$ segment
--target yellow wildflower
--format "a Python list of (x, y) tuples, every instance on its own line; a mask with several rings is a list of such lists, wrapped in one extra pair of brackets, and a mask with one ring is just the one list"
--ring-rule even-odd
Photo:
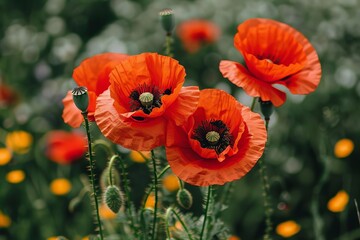
[(145, 158), (149, 158), (151, 157), (150, 152), (146, 151), (141, 151), (141, 155), (138, 151), (132, 151), (131, 150), (130, 155), (131, 160), (137, 163), (142, 163), (146, 162), (146, 160), (143, 156), (147, 157)]
[(295, 221), (290, 220), (280, 223), (276, 228), (276, 230), (277, 234), (285, 238), (288, 238), (298, 233), (301, 229), (300, 225), (295, 222)]
[(178, 190), (180, 187), (179, 181), (177, 176), (173, 174), (168, 174), (170, 175), (165, 176), (162, 181), (163, 185), (163, 186), (166, 190), (170, 192), (174, 192)]
[(352, 140), (344, 138), (345, 139), (341, 139), (335, 144), (334, 151), (334, 155), (338, 158), (344, 158), (348, 156), (353, 152), (354, 148), (354, 144)]
[(33, 139), (32, 135), (29, 133), (25, 131), (15, 131), (8, 133), (6, 136), (6, 146), (12, 150), (14, 152), (20, 154), (24, 154), (28, 152), (32, 143)]
[(330, 211), (335, 212), (341, 212), (344, 210), (347, 205), (349, 201), (349, 197), (347, 193), (343, 190), (340, 190), (335, 196), (329, 200), (327, 206)]
[(25, 174), (24, 171), (20, 170), (12, 170), (14, 171), (10, 171), (6, 176), (6, 180), (10, 183), (15, 184), (22, 182), (25, 178)]
[(65, 195), (69, 193), (71, 191), (72, 185), (69, 180), (68, 180), (64, 178), (59, 178), (54, 180), (53, 180), (50, 185), (50, 189), (53, 194), (56, 195)]
[(6, 148), (0, 148), (0, 166), (3, 165), (5, 165), (11, 160), (12, 156), (11, 152)]

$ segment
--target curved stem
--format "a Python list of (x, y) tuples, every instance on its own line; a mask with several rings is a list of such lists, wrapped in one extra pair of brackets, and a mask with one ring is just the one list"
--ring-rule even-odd
[(181, 218), (177, 212), (171, 207), (169, 207), (166, 212), (165, 216), (165, 220), (167, 236), (170, 240), (171, 235), (169, 229), (168, 222), (169, 216), (170, 218), (170, 213), (173, 213), (176, 217), (182, 226), (185, 232), (187, 233), (188, 237), (189, 240), (193, 240), (192, 235), (191, 236), (190, 232), (185, 223)]
[(158, 195), (158, 179), (156, 166), (156, 162), (154, 152), (155, 151), (151, 150), (151, 155), (153, 167), (153, 169), (154, 185), (153, 183), (154, 189), (155, 201), (154, 210), (154, 214), (153, 221), (151, 239), (154, 240), (156, 235), (156, 227), (157, 213)]
[(121, 171), (121, 175), (123, 178), (123, 188), (125, 192), (126, 199), (125, 200), (125, 206), (129, 206), (127, 207), (126, 208), (127, 214), (128, 214), (130, 219), (131, 225), (136, 235), (138, 235), (138, 230), (136, 226), (134, 225), (136, 224), (133, 213), (133, 204), (130, 200), (130, 192), (128, 180), (126, 176), (126, 168), (122, 160), (119, 155), (115, 155), (111, 158), (117, 159), (119, 160)]
[(103, 236), (101, 222), (99, 212), (99, 206), (97, 197), (97, 193), (94, 181), (94, 165), (95, 163), (93, 158), (92, 147), (91, 143), (92, 143), (90, 131), (89, 127), (89, 123), (87, 115), (87, 112), (82, 112), (83, 117), (84, 117), (86, 133), (87, 133), (88, 145), (89, 158), (90, 178), (93, 192), (95, 207), (96, 212), (96, 216), (99, 228), (100, 239), (103, 240)]
[(171, 207), (170, 207), (166, 210), (165, 217), (165, 227), (167, 239), (171, 239), (171, 233), (169, 229), (169, 220), (168, 222), (170, 215), (171, 211)]
[(113, 184), (112, 169), (114, 163), (117, 157), (116, 156), (115, 154), (114, 156), (112, 156), (109, 162), (108, 172), (109, 170), (108, 176), (108, 180), (110, 185), (112, 186)]
[(208, 216), (208, 212), (209, 208), (210, 200), (212, 193), (212, 186), (210, 186), (212, 185), (208, 186), (208, 189), (206, 203), (205, 208), (204, 219), (201, 232), (200, 236), (200, 240), (204, 239), (203, 238), (203, 236), (205, 231), (207, 218)]

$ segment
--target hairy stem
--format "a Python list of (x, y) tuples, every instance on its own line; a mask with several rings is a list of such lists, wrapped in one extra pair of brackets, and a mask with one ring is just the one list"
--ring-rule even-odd
[(183, 220), (182, 220), (180, 216), (173, 208), (169, 207), (166, 212), (165, 216), (165, 220), (167, 235), (167, 236), (170, 240), (171, 235), (170, 234), (168, 223), (169, 217), (170, 219), (170, 214), (173, 213), (176, 217), (182, 226), (185, 232), (187, 233), (188, 237), (189, 240), (193, 240), (192, 235), (191, 235), (189, 230), (187, 226)]
[[(265, 216), (265, 225), (266, 225), (263, 239), (266, 240), (271, 240), (271, 233), (273, 229), (273, 224), (271, 218), (271, 217), (273, 210), (271, 206), (270, 192), (270, 188), (269, 179), (266, 171), (266, 167), (264, 162), (265, 154), (259, 159), (258, 163), (259, 165), (259, 171), (261, 176), (263, 193), (264, 200)], [(268, 124), (270, 119), (268, 118), (269, 119), (265, 119), (265, 123), (266, 131), (268, 131)]]
[(153, 223), (152, 228), (151, 239), (154, 240), (155, 240), (156, 234), (156, 227), (157, 213), (158, 195), (158, 180), (156, 164), (155, 155), (153, 150), (151, 150), (151, 155), (153, 167), (153, 178), (154, 184), (153, 182), (154, 190), (155, 199), (154, 212)]
[(204, 235), (205, 230), (207, 221), (208, 213), (210, 202), (210, 200), (212, 196), (212, 186), (210, 186), (212, 185), (208, 186), (208, 189), (206, 203), (205, 208), (204, 219), (201, 232), (200, 236), (200, 240), (202, 240)]
[(94, 181), (95, 177), (94, 176), (94, 167), (95, 163), (93, 158), (92, 147), (92, 143), (90, 131), (89, 127), (89, 123), (87, 115), (87, 112), (82, 112), (83, 118), (84, 116), (85, 126), (88, 142), (89, 162), (90, 173), (90, 177), (93, 193), (94, 200), (96, 213), (97, 222), (99, 229), (100, 239), (103, 240), (103, 236), (101, 222), (99, 212), (99, 207), (97, 193)]
[[(150, 194), (154, 188), (153, 184), (146, 193), (145, 196), (144, 200), (145, 198), (145, 200), (142, 207), (145, 208), (145, 205), (146, 201), (148, 198)], [(166, 173), (169, 168), (170, 170), (170, 166), (168, 164), (160, 173), (159, 175), (158, 173), (158, 179), (159, 179)]]

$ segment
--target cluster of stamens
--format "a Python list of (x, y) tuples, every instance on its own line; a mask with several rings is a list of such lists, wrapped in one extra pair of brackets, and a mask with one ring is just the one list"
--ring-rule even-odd
[(220, 120), (204, 120), (193, 132), (191, 138), (197, 140), (202, 148), (214, 149), (218, 155), (226, 149), (229, 145), (232, 146), (233, 144), (233, 138), (228, 128), (225, 123)]
[(129, 104), (130, 106), (130, 110), (133, 111), (141, 110), (146, 114), (150, 114), (155, 107), (160, 108), (162, 104), (161, 99), (162, 95), (170, 95), (171, 93), (171, 89), (167, 89), (162, 92), (161, 92), (157, 86), (153, 86), (145, 84), (141, 84), (131, 92), (130, 97), (129, 95), (130, 100)]

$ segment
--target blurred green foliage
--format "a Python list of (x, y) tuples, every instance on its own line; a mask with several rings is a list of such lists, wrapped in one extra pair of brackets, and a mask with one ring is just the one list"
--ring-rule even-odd
[[(24, 130), (32, 134), (34, 140), (31, 150), (25, 154), (14, 154), (10, 163), (0, 167), (0, 211), (11, 218), (12, 224), (7, 228), (0, 228), (0, 239), (45, 239), (50, 236), (63, 235), (76, 240), (93, 232), (89, 197), (84, 197), (72, 212), (68, 208), (70, 201), (78, 195), (83, 187), (80, 178), (86, 176), (86, 161), (81, 161), (69, 166), (61, 166), (49, 161), (45, 156), (44, 134), (55, 129), (71, 129), (61, 121), (62, 99), (68, 90), (75, 86), (71, 78), (72, 70), (86, 57), (102, 52), (116, 52), (136, 54), (146, 51), (164, 53), (164, 33), (158, 21), (158, 12), (164, 8), (174, 8), (177, 23), (194, 18), (207, 19), (217, 24), (222, 30), (221, 37), (216, 44), (204, 46), (198, 52), (191, 54), (185, 52), (177, 36), (174, 42), (174, 56), (187, 69), (186, 85), (198, 85), (202, 88), (220, 88), (229, 92), (245, 105), (250, 105), (251, 98), (222, 77), (218, 69), (219, 61), (223, 59), (242, 61), (240, 53), (233, 47), (233, 39), (237, 25), (247, 18), (260, 17), (276, 19), (292, 26), (307, 36), (318, 52), (324, 75), (317, 90), (308, 96), (295, 96), (288, 94), (288, 100), (283, 106), (275, 110), (270, 123), (269, 140), (265, 155), (265, 160), (270, 178), (272, 203), (274, 208), (273, 220), (275, 225), (288, 220), (295, 220), (302, 228), (292, 239), (327, 239), (360, 239), (359, 223), (353, 199), (359, 199), (360, 139), (359, 111), (360, 95), (360, 67), (360, 2), (355, 0), (257, 0), (251, 1), (219, 0), (160, 0), (156, 1), (104, 0), (52, 0), (10, 1), (2, 0), (0, 4), (1, 13), (0, 30), (1, 49), (0, 70), (1, 84), (6, 84), (18, 94), (18, 101), (12, 106), (0, 106), (0, 147), (4, 146), (6, 132), (14, 130)], [(228, 224), (231, 232), (245, 239), (260, 239), (264, 229), (264, 208), (257, 166), (245, 178), (235, 183), (228, 209), (224, 211), (223, 218)], [(139, 181), (138, 174), (144, 175), (149, 180), (146, 166), (128, 161), (130, 168), (129, 176), (135, 201), (140, 204), (147, 181)], [(73, 185), (72, 191), (66, 196), (54, 196), (49, 190), (49, 182), (56, 177), (67, 177)], [(350, 196), (347, 208), (341, 213), (330, 212), (326, 204), (339, 190), (345, 190)], [(335, 143), (342, 138), (349, 138), (354, 142), (355, 148), (351, 155), (343, 159), (336, 158), (333, 151)], [(6, 174), (12, 169), (22, 169), (26, 174), (25, 182), (10, 185), (5, 179)], [(194, 189), (195, 212), (201, 212), (201, 194)], [(106, 167), (105, 158), (100, 153), (97, 157), (97, 167), (99, 172)], [(274, 239), (282, 239), (278, 234), (274, 233)]]

